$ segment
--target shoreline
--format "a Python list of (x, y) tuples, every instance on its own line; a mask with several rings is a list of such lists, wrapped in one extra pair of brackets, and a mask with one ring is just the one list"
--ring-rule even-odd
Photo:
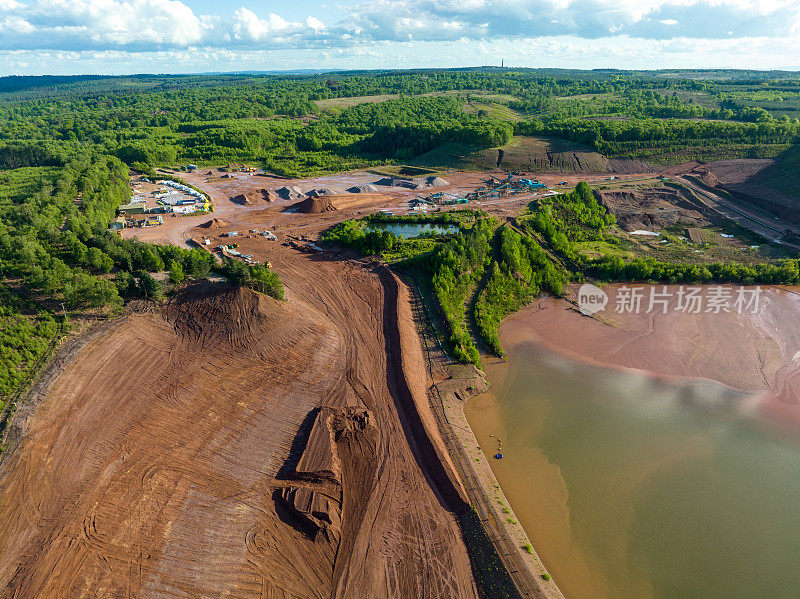
[(494, 458), (484, 453), (465, 415), (465, 407), (469, 401), (490, 391), (488, 385), (484, 390), (473, 394), (462, 401), (453, 390), (442, 397), (442, 403), (447, 423), (460, 447), (470, 460), (471, 469), (482, 490), (490, 500), (490, 506), (495, 522), (502, 526), (514, 543), (522, 563), (528, 570), (536, 584), (540, 597), (548, 599), (565, 599), (555, 579), (546, 580), (543, 575), (550, 576), (528, 534), (521, 525), (513, 507), (504, 492), (490, 465), (490, 460)]
[[(484, 530), (521, 596), (535, 597), (539, 599), (565, 599), (556, 582), (549, 574), (529, 537), (521, 525), (491, 468), (489, 461), (493, 457), (484, 454), (466, 418), (464, 409), (470, 400), (489, 391), (483, 372), (472, 366), (448, 363), (436, 341), (427, 339), (430, 334), (435, 332), (425, 309), (420, 290), (406, 281), (406, 285), (417, 308), (414, 319), (423, 350), (428, 363), (428, 400), (447, 450), (470, 500), (473, 509), (477, 511)], [(492, 531), (500, 538), (493, 538)]]
[(722, 313), (718, 315), (700, 314), (639, 315), (618, 317), (605, 311), (589, 316), (577, 313), (570, 298), (541, 298), (504, 319), (501, 328), (504, 345), (529, 342), (555, 354), (583, 364), (612, 371), (636, 374), (659, 383), (678, 385), (720, 385), (737, 397), (741, 415), (779, 432), (796, 445), (800, 440), (800, 359), (800, 302), (795, 288), (772, 287), (759, 314)]

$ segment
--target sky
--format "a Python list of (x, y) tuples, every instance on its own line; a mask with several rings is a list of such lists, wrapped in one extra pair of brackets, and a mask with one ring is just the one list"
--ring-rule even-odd
[(220, 0), (0, 0), (0, 75), (178, 73), (329, 69), (439, 68), (504, 64), (511, 67), (620, 68), (634, 69), (691, 68), (800, 69), (800, 0), (332, 0), (326, 1)]

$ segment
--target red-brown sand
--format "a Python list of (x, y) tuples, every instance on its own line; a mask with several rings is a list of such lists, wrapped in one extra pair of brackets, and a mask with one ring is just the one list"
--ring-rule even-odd
[[(503, 325), (503, 336), (511, 343), (527, 340), (536, 340), (555, 350), (579, 359), (602, 365), (637, 369), (664, 377), (695, 377), (712, 379), (735, 388), (759, 392), (758, 412), (800, 430), (800, 293), (793, 289), (762, 287), (756, 312), (751, 307), (738, 313), (733, 304), (737, 295), (736, 287), (725, 286), (733, 291), (729, 311), (707, 311), (710, 286), (704, 287), (703, 294), (706, 298), (699, 314), (676, 310), (678, 285), (667, 287), (666, 292), (672, 294), (665, 314), (660, 303), (648, 312), (651, 286), (630, 285), (644, 290), (640, 313), (618, 312), (619, 285), (605, 288), (610, 299), (605, 309), (592, 316), (583, 315), (575, 305), (565, 300), (549, 298), (542, 299), (508, 319)], [(653, 288), (657, 294), (665, 290), (663, 285)], [(568, 296), (576, 300), (577, 287)]]

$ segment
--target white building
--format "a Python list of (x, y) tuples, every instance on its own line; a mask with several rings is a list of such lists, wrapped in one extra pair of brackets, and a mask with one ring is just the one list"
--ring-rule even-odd
[(198, 209), (197, 205), (191, 204), (193, 205), (178, 205), (172, 206), (172, 212), (178, 214), (191, 214), (197, 211)]

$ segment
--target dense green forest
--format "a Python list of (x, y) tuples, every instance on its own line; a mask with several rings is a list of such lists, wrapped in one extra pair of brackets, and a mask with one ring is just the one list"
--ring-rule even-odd
[[(549, 136), (576, 141), (611, 157), (673, 162), (731, 157), (772, 157), (796, 146), (800, 132), (800, 80), (796, 74), (731, 71), (583, 71), (485, 68), (473, 69), (354, 72), (305, 75), (236, 75), (32, 77), (0, 78), (0, 298), (5, 335), (0, 342), (0, 395), (8, 392), (61, 330), (58, 314), (67, 311), (115, 312), (131, 297), (160, 298), (169, 285), (206, 274), (214, 266), (205, 252), (122, 240), (107, 230), (118, 206), (129, 199), (128, 171), (190, 163), (205, 165), (246, 162), (283, 176), (305, 176), (410, 160), (451, 141), (479, 148), (502, 147), (515, 135)], [(389, 233), (365, 230), (363, 224), (344, 225), (332, 235), (368, 254), (379, 253), (401, 260), (418, 260), (430, 274), (457, 359), (478, 361), (478, 353), (469, 331), (470, 318), (492, 351), (501, 352), (495, 333), (500, 318), (543, 290), (556, 293), (568, 278), (589, 275), (604, 279), (779, 281), (797, 282), (797, 264), (682, 266), (645, 260), (626, 262), (612, 256), (586, 260), (573, 245), (586, 240), (606, 240), (614, 221), (580, 188), (574, 194), (535, 204), (515, 229), (484, 218), (458, 218), (460, 233), (452, 238), (399, 240)], [(284, 293), (277, 275), (265, 267), (229, 263), (222, 269), (231, 279), (279, 298)], [(152, 274), (169, 272), (166, 284)]]
[[(250, 161), (280, 174), (311, 174), (413, 157), (447, 141), (461, 141), (481, 146), (501, 146), (514, 133), (557, 136), (584, 143), (609, 156), (673, 161), (687, 157), (775, 156), (793, 142), (798, 134), (800, 91), (797, 80), (743, 74), (737, 79), (722, 71), (716, 81), (713, 72), (701, 78), (681, 78), (674, 73), (610, 71), (585, 72), (515, 69), (335, 73), (311, 76), (195, 76), (112, 78), (0, 78), (0, 167), (62, 166), (78, 148), (91, 147), (129, 163), (160, 165), (181, 163), (216, 164), (226, 161)], [(386, 101), (322, 109), (320, 104), (333, 98), (357, 98), (363, 96), (386, 96)], [(466, 101), (479, 108), (476, 115), (463, 110)], [(499, 116), (517, 114), (515, 126)], [(512, 113), (491, 109), (502, 105)]]

